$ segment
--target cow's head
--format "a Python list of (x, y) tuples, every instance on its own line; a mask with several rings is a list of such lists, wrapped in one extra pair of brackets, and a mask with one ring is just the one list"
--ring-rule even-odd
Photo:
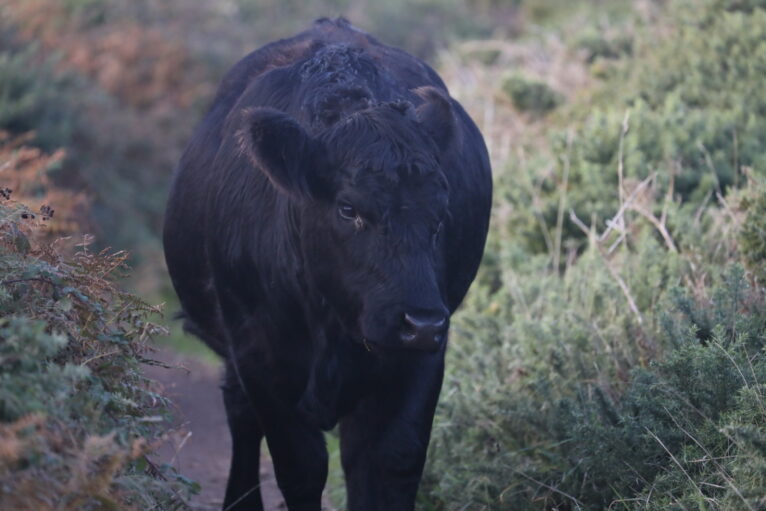
[(455, 123), (449, 100), (438, 90), (428, 87), (416, 91), (424, 102), (415, 110), (410, 103), (399, 102), (380, 104), (350, 113), (313, 137), (295, 120), (278, 110), (259, 108), (248, 111), (243, 138), (246, 150), (254, 164), (266, 175), (277, 189), (291, 198), (296, 229), (308, 282), (330, 305), (347, 331), (358, 340), (383, 347), (408, 347), (435, 351), (444, 341), (449, 320), (444, 281), (444, 236), (448, 220), (448, 184), (440, 166), (439, 156), (454, 142)]

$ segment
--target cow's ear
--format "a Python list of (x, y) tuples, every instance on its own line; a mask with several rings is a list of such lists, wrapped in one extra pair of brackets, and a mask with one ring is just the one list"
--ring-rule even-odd
[(309, 135), (297, 121), (283, 112), (270, 108), (261, 107), (248, 109), (244, 113), (243, 126), (239, 133), (239, 139), (244, 151), (255, 166), (267, 176), (274, 186), (283, 192), (296, 197), (315, 197), (323, 192), (323, 184), (321, 176), (324, 158), (324, 151), (320, 142)]
[(417, 108), (416, 113), (418, 119), (439, 148), (445, 148), (454, 140), (456, 129), (456, 123), (451, 102), (444, 92), (432, 86), (423, 86), (412, 91), (425, 101)]

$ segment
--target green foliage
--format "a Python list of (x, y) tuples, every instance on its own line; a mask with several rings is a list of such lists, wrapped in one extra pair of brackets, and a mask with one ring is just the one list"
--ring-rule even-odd
[(518, 75), (514, 75), (505, 79), (502, 86), (503, 90), (513, 103), (518, 110), (538, 115), (542, 115), (547, 113), (555, 108), (563, 102), (563, 97), (543, 82), (532, 80)]
[(582, 34), (577, 42), (577, 46), (586, 51), (586, 61), (591, 63), (600, 58), (605, 59), (615, 59), (632, 55), (633, 41), (631, 37), (624, 35), (608, 38), (604, 36), (597, 30), (589, 30)]
[(743, 256), (749, 268), (762, 285), (766, 280), (766, 190), (761, 189), (760, 193), (755, 193), (745, 196), (740, 203), (739, 207), (747, 213), (742, 226), (739, 238), (740, 247)]
[[(561, 276), (549, 270), (544, 256), (518, 264), (501, 263), (503, 286), (496, 290), (486, 286), (475, 292), (455, 322), (442, 401), (438, 411), (424, 488), (441, 509), (529, 509), (682, 508), (743, 509), (761, 507), (765, 480), (757, 468), (766, 466), (765, 452), (752, 448), (766, 433), (763, 389), (766, 381), (766, 302), (762, 289), (750, 289), (740, 269), (715, 266), (711, 254), (686, 252), (681, 256), (671, 253), (647, 231), (606, 260), (593, 245)], [(678, 284), (698, 278), (687, 261), (695, 261), (713, 280), (703, 288), (686, 289)], [(631, 309), (618, 282), (606, 265), (618, 272), (637, 306), (640, 317)], [(713, 247), (724, 230), (701, 235), (701, 244)], [(509, 241), (502, 249), (512, 262), (514, 249)]]
[[(671, 193), (698, 207), (731, 187), (741, 187), (745, 182), (741, 168), (750, 167), (760, 176), (766, 168), (766, 150), (762, 142), (766, 137), (766, 98), (760, 91), (766, 62), (766, 10), (757, 7), (737, 9), (730, 5), (725, 9), (711, 0), (703, 3), (680, 1), (671, 4), (665, 12), (667, 28), (661, 31), (648, 27), (638, 32), (633, 43), (633, 53), (613, 51), (597, 42), (586, 42), (591, 54), (622, 55), (608, 78), (592, 96), (571, 106), (560, 132), (551, 129), (549, 156), (536, 150), (540, 171), (516, 170), (503, 174), (500, 180), (515, 180), (520, 171), (534, 176), (534, 187), (523, 190), (511, 190), (509, 199), (518, 205), (528, 204), (532, 198), (526, 192), (533, 193), (539, 208), (534, 214), (551, 224), (558, 213), (558, 186), (566, 170), (568, 177), (566, 207), (588, 221), (593, 215), (600, 227), (619, 210), (620, 203), (613, 192), (618, 180), (617, 168), (622, 167), (623, 181), (631, 186), (657, 173), (658, 194)], [(539, 253), (545, 245), (539, 222), (528, 209), (519, 207), (511, 222), (520, 230), (527, 248)], [(582, 240), (582, 233), (571, 225), (564, 225), (564, 245)], [(511, 189), (511, 183), (502, 182), (501, 186)]]
[[(755, 2), (677, 2), (661, 10), (665, 25), (643, 26), (628, 49), (609, 48), (610, 38), (575, 41), (586, 59), (610, 59), (614, 72), (593, 91), (560, 108), (544, 122), (550, 148), (540, 148), (539, 132), (515, 142), (521, 149), (496, 171), (496, 208), (485, 260), (472, 292), (454, 321), (442, 398), (437, 413), (421, 499), (428, 509), (453, 510), (600, 509), (764, 509), (766, 505), (766, 349), (766, 296), (763, 288), (765, 143), (764, 96), (756, 92), (766, 77), (766, 12)], [(735, 190), (750, 182), (750, 190)]]
[(105, 22), (108, 11), (107, 0), (63, 0), (61, 3), (63, 7), (70, 16), (75, 16), (80, 18), (84, 21), (86, 25), (96, 25)]
[(37, 143), (43, 148), (50, 150), (66, 144), (71, 136), (74, 113), (70, 101), (62, 91), (71, 79), (55, 74), (51, 61), (42, 61), (38, 51), (31, 46), (25, 49), (0, 51), (0, 130), (15, 133), (35, 131)]
[(6, 200), (0, 204), (0, 479), (0, 508), (24, 510), (139, 509), (185, 509), (185, 504), (178, 493), (185, 485), (175, 482), (176, 475), (168, 469), (164, 474), (144, 457), (150, 444), (161, 436), (165, 400), (156, 394), (140, 372), (150, 338), (162, 330), (147, 320), (158, 310), (115, 288), (111, 281), (124, 265), (125, 254), (91, 253), (84, 242), (73, 257), (64, 257), (52, 247), (36, 243), (36, 216), (24, 206)]
[(757, 8), (766, 9), (766, 1), (762, 0), (716, 0), (713, 5), (717, 8), (721, 8), (730, 11), (741, 11), (746, 13), (750, 13)]
[(658, 49), (654, 58), (647, 58), (636, 72), (639, 76), (639, 95), (653, 109), (654, 125), (664, 133), (672, 129), (671, 136), (664, 135), (661, 141), (667, 161), (678, 161), (682, 169), (676, 179), (678, 191), (685, 197), (701, 199), (704, 195), (704, 175), (714, 176), (717, 187), (723, 188), (740, 183), (740, 166), (752, 166), (760, 171), (766, 167), (766, 153), (762, 143), (766, 130), (763, 114), (766, 110), (766, 99), (759, 93), (766, 59), (766, 36), (762, 29), (766, 20), (766, 10), (758, 8), (749, 13), (721, 11), (711, 7), (698, 14), (695, 6), (693, 12), (682, 11), (679, 16), (690, 17), (689, 24), (679, 28), (679, 34)]

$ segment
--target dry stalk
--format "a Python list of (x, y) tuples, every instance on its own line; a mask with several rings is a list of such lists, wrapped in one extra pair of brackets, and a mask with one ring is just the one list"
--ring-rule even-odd
[(571, 130), (567, 134), (567, 148), (564, 163), (564, 171), (559, 200), (555, 235), (556, 235), (553, 255), (554, 259), (553, 269), (557, 272), (560, 266), (561, 248), (563, 229), (564, 208), (566, 204), (568, 184), (569, 175), (571, 163), (570, 158), (573, 136)]
[[(569, 499), (574, 505), (577, 510), (582, 509), (583, 504), (575, 497), (554, 487), (536, 479), (530, 476), (519, 470), (515, 470), (514, 472), (523, 477), (538, 485), (562, 496)], [(508, 489), (501, 491), (500, 498), (501, 502), (502, 502), (504, 494)]]
[[(694, 436), (680, 425), (673, 414), (666, 408), (664, 408), (667, 414), (678, 428), (702, 450), (710, 461), (715, 465), (723, 479), (725, 480), (727, 484), (740, 499), (742, 501), (749, 511), (754, 511), (754, 509), (736, 486), (727, 469), (719, 463), (715, 456)], [(730, 355), (719, 345), (718, 345), (726, 354), (731, 359)], [(722, 489), (726, 487), (721, 486), (717, 487)]]
[(587, 235), (591, 243), (598, 251), (601, 256), (608, 271), (618, 284), (626, 299), (630, 308), (636, 317), (639, 325), (643, 326), (643, 318), (631, 294), (629, 287), (621, 277), (615, 268), (611, 264), (609, 260), (608, 255), (599, 241), (593, 229), (585, 225), (576, 215), (573, 210), (570, 210), (570, 220)]
[(601, 235), (597, 237), (598, 242), (603, 242), (613, 229), (624, 234), (624, 213), (633, 203), (641, 191), (657, 177), (657, 173), (655, 172), (641, 182), (636, 187), (626, 201), (623, 203), (614, 217), (606, 222), (607, 227)]
[(691, 476), (683, 467), (679, 461), (656, 434), (649, 429), (645, 428), (648, 434), (653, 437), (666, 452), (681, 471), (687, 478), (700, 495), (704, 497), (704, 494)]
[(619, 198), (620, 207), (623, 205), (624, 199), (624, 140), (629, 130), (630, 110), (626, 110), (623, 121), (621, 126), (621, 130), (618, 153), (618, 176)]
[(672, 252), (677, 253), (678, 250), (672, 238), (665, 225), (664, 220), (656, 218), (653, 214), (637, 204), (634, 204), (629, 208), (633, 211), (638, 213), (646, 219), (656, 228), (663, 238), (668, 248)]

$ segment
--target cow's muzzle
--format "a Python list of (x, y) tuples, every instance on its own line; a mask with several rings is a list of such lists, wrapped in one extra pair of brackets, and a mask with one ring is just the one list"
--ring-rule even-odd
[(429, 311), (425, 312), (409, 312), (404, 314), (400, 337), (404, 347), (414, 349), (429, 351), (437, 351), (445, 340), (448, 324), (448, 315), (446, 311)]

